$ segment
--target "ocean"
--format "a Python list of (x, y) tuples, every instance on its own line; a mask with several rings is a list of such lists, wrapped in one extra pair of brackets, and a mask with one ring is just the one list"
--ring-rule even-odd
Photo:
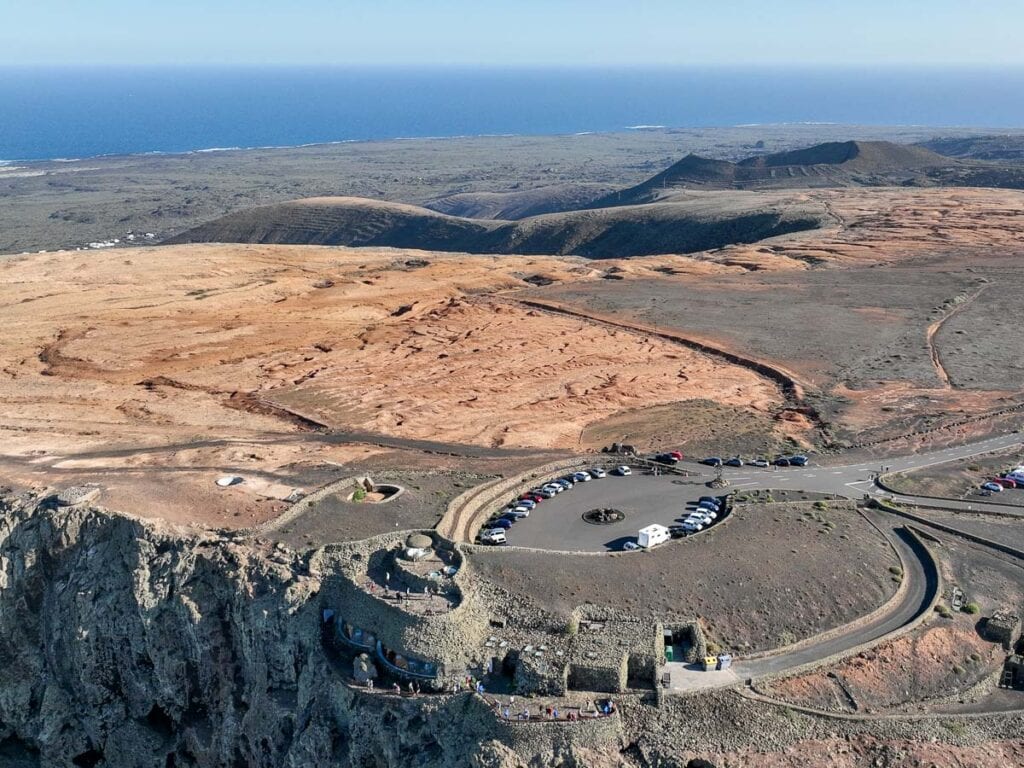
[(399, 138), (521, 134), (528, 135), (615, 131), (641, 126), (699, 127), (812, 122), (873, 125), (1024, 127), (1024, 70), (816, 69), (654, 70), (492, 69), (182, 68), (136, 69), (0, 69), (0, 160), (79, 158), (109, 154), (189, 151)]

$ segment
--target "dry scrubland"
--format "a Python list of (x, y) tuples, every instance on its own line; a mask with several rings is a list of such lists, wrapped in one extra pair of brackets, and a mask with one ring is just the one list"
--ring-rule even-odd
[[(758, 452), (794, 442), (900, 435), (917, 426), (1006, 405), (1020, 396), (1005, 372), (1020, 367), (1019, 333), (993, 337), (990, 324), (1006, 321), (1019, 298), (1009, 279), (1024, 245), (1020, 193), (1000, 190), (810, 190), (807, 198), (830, 211), (835, 224), (820, 230), (697, 254), (595, 262), (573, 257), (474, 256), (385, 249), (219, 245), (40, 254), (0, 262), (0, 301), (9, 330), (0, 357), (4, 475), (17, 484), (95, 480), (108, 487), (107, 504), (140, 514), (234, 526), (250, 525), (276, 515), (291, 488), (317, 486), (336, 465), (363, 461), (381, 452), (380, 441), (406, 453), (455, 445), (458, 451), (560, 451), (595, 448), (614, 439), (657, 445)], [(804, 417), (779, 383), (743, 362), (743, 357), (763, 361), (793, 377), (826, 423)], [(740, 355), (732, 360), (651, 334), (650, 329), (677, 333)], [(530, 297), (558, 300), (598, 319), (558, 315), (521, 304)], [(213, 472), (244, 470), (253, 481), (225, 492), (212, 487)], [(601, 319), (640, 323), (648, 330), (616, 328)], [(315, 434), (306, 418), (338, 433)]]
[[(743, 652), (767, 650), (823, 632), (871, 612), (897, 590), (888, 569), (900, 563), (888, 542), (846, 502), (830, 502), (828, 510), (815, 509), (811, 503), (739, 505), (727, 522), (705, 534), (650, 551), (609, 556), (560, 556), (556, 565), (548, 553), (524, 551), (481, 551), (471, 555), (477, 570), (506, 589), (527, 595), (546, 609), (566, 614), (576, 606), (588, 602), (661, 618), (702, 616), (712, 638), (723, 646)], [(845, 553), (841, 560), (834, 556), (838, 547)]]

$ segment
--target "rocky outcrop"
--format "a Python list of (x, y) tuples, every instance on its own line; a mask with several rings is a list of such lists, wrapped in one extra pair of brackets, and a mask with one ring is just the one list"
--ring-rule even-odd
[(360, 692), (345, 685), (320, 643), (319, 578), (310, 574), (306, 559), (287, 550), (218, 533), (185, 535), (96, 509), (51, 509), (36, 497), (0, 501), (0, 711), (0, 764), (15, 766), (133, 766), (154, 768), (330, 765), (359, 767), (525, 765), (519, 754), (531, 754), (530, 765), (592, 764), (562, 760), (573, 747), (566, 729), (529, 728), (527, 740), (510, 725), (499, 723), (484, 703), (469, 695), (410, 699)]

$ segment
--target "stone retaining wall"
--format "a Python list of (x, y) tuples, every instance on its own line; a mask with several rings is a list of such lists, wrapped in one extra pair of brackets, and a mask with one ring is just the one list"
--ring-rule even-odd
[[(310, 561), (310, 570), (319, 572), (323, 583), (318, 598), (322, 607), (335, 609), (339, 617), (353, 625), (373, 633), (389, 648), (416, 658), (438, 663), (440, 680), (450, 675), (461, 676), (476, 658), (488, 630), (489, 615), (485, 601), (479, 597), (468, 560), (459, 553), (462, 561), (453, 581), (460, 598), (458, 604), (440, 613), (428, 615), (404, 609), (401, 602), (388, 600), (366, 591), (366, 568), (373, 553), (393, 548), (404, 542), (410, 530), (341, 545), (333, 545), (314, 554)], [(449, 542), (440, 541), (438, 546), (452, 546)], [(434, 600), (439, 608), (445, 604), (440, 600)]]
[(553, 462), (469, 491), (453, 500), (437, 526), (439, 532), (454, 541), (471, 543), (475, 540), (477, 530), (488, 517), (505, 506), (512, 496), (526, 489), (563, 475), (569, 470), (608, 464), (607, 457), (578, 457), (573, 459)]
[(904, 517), (920, 524), (932, 527), (945, 532), (1010, 555), (1016, 558), (1024, 560), (1024, 551), (1014, 547), (971, 533), (956, 528), (915, 514), (900, 508), (894, 507), (876, 499), (872, 499), (871, 503), (884, 511)]

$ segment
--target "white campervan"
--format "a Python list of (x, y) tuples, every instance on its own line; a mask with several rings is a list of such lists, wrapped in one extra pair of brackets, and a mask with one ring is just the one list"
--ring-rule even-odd
[(637, 542), (641, 548), (650, 548), (670, 540), (671, 537), (669, 529), (665, 526), (658, 524), (652, 524), (639, 530)]

